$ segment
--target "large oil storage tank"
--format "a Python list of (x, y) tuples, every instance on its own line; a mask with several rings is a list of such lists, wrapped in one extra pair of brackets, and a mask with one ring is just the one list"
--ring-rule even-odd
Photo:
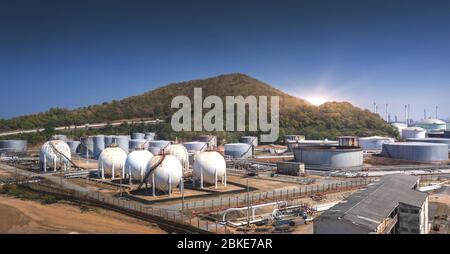
[(231, 143), (229, 144), (225, 144), (224, 148), (224, 152), (226, 156), (229, 156), (233, 158), (248, 158), (252, 156), (253, 154), (253, 147), (251, 144), (243, 143)]
[(70, 149), (71, 153), (71, 154), (75, 154), (79, 151), (80, 143), (81, 145), (80, 141), (70, 140), (69, 140), (65, 143), (67, 143)]
[[(178, 159), (171, 155), (157, 155), (152, 158), (148, 164), (147, 169), (148, 171), (154, 168), (152, 172), (154, 178), (155, 188), (162, 191), (169, 191), (169, 185), (171, 191), (180, 184), (183, 172), (182, 165)], [(149, 182), (152, 183), (152, 177), (149, 177)]]
[(105, 149), (105, 136), (103, 135), (97, 135), (93, 137), (94, 147), (94, 158), (98, 158), (99, 157), (101, 152)]
[(338, 139), (339, 146), (356, 147), (360, 147), (359, 142), (359, 138), (355, 136), (340, 136)]
[(149, 148), (148, 143), (148, 141), (144, 139), (130, 139), (129, 142), (129, 150), (132, 151), (136, 150), (145, 149), (147, 150)]
[(145, 134), (143, 133), (139, 133), (135, 132), (137, 133), (132, 133), (131, 135), (131, 139), (145, 139)]
[(189, 152), (203, 151), (207, 150), (208, 144), (205, 142), (193, 141), (191, 142), (187, 142), (183, 143), (183, 145), (188, 151)]
[(447, 129), (447, 124), (443, 121), (438, 119), (434, 119), (430, 118), (431, 119), (425, 119), (419, 122), (416, 126), (424, 129), (428, 132), (436, 132), (443, 131)]
[(107, 135), (105, 136), (104, 137), (104, 142), (105, 148), (115, 143), (115, 136), (113, 135)]
[(99, 176), (103, 178), (106, 176), (111, 176), (109, 177), (114, 178), (117, 176), (124, 176), (124, 169), (125, 162), (127, 158), (127, 155), (125, 151), (119, 147), (114, 145), (104, 149), (101, 153), (98, 159)]
[(0, 153), (25, 153), (27, 150), (27, 141), (25, 140), (0, 140)]
[(145, 139), (148, 140), (155, 140), (156, 138), (156, 133), (152, 132), (146, 132), (145, 135)]
[(224, 157), (216, 151), (204, 151), (206, 152), (201, 152), (197, 155), (193, 165), (193, 174), (195, 178), (200, 179), (203, 172), (203, 181), (207, 183), (214, 184), (216, 183), (216, 178), (219, 182), (226, 174), (226, 163)]
[(168, 145), (164, 150), (164, 154), (171, 155), (175, 157), (179, 160), (182, 165), (184, 170), (188, 170), (189, 168), (189, 155), (187, 149), (181, 144), (175, 144), (171, 145)]
[(150, 160), (154, 157), (152, 153), (150, 151), (146, 150), (136, 150), (128, 154), (127, 158), (125, 162), (125, 171), (130, 174), (132, 179), (142, 181), (147, 169), (147, 166)]
[(437, 161), (444, 161), (448, 160), (448, 145), (446, 144), (431, 143), (417, 142), (397, 142), (399, 143), (387, 144), (383, 144), (382, 156), (384, 157), (396, 159), (416, 161), (430, 162)]
[(284, 142), (287, 147), (289, 152), (291, 152), (292, 145), (290, 144), (300, 141), (305, 140), (305, 136), (303, 135), (284, 135)]
[(241, 143), (249, 144), (253, 146), (253, 148), (256, 148), (258, 145), (258, 138), (254, 136), (242, 136), (239, 140), (240, 144)]
[(59, 140), (50, 140), (43, 144), (40, 150), (39, 159), (40, 157), (40, 168), (45, 171), (48, 169), (56, 170), (59, 169), (70, 169), (71, 152), (69, 147), (65, 141)]
[(288, 149), (293, 150), (293, 148), (297, 147), (312, 146), (336, 146), (340, 143), (337, 141), (331, 141), (326, 139), (324, 140), (307, 140), (293, 141), (289, 141), (288, 144)]
[(117, 145), (117, 146), (121, 148), (127, 153), (129, 152), (129, 145), (130, 137), (127, 135), (117, 135), (119, 136), (114, 136), (113, 141), (113, 143)]
[(402, 134), (402, 130), (408, 127), (407, 124), (403, 123), (393, 123), (390, 125), (397, 129), (400, 135)]
[(81, 145), (80, 152), (82, 155), (86, 155), (93, 156), (94, 148), (94, 143), (92, 135), (87, 137), (81, 137), (80, 139)]
[(203, 135), (196, 138), (195, 141), (204, 142), (208, 144), (208, 149), (213, 149), (217, 147), (217, 136), (211, 135)]
[(403, 139), (416, 138), (425, 138), (426, 136), (426, 130), (420, 127), (409, 127), (402, 130), (401, 136)]
[(359, 144), (361, 148), (365, 151), (378, 151), (382, 150), (382, 148), (383, 144), (388, 143), (394, 143), (395, 141), (393, 138), (376, 136), (372, 136), (374, 137), (360, 137), (359, 140)]
[(435, 143), (446, 144), (450, 146), (450, 139), (446, 138), (414, 138), (410, 139), (407, 139), (407, 142), (418, 142), (431, 143)]
[(170, 141), (164, 140), (151, 140), (153, 141), (148, 141), (148, 149), (155, 155), (157, 155), (161, 153), (161, 150), (167, 148), (171, 143)]
[(302, 146), (296, 147), (293, 150), (295, 161), (304, 163), (307, 167), (311, 168), (315, 168), (327, 170), (342, 169), (346, 169), (357, 168), (362, 167), (363, 163), (363, 150), (360, 148), (351, 147), (331, 146)]

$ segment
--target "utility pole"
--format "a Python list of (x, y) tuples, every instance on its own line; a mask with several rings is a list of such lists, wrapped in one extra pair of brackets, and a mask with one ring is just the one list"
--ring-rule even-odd
[(250, 205), (249, 201), (250, 203), (249, 196), (249, 187), (248, 178), (246, 182), (247, 184), (247, 209), (248, 207), (247, 212), (247, 228), (251, 227), (250, 226)]

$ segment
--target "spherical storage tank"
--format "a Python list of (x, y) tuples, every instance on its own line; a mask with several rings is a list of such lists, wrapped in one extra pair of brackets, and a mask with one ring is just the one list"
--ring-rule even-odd
[(204, 151), (207, 149), (208, 144), (205, 142), (193, 141), (191, 142), (187, 142), (183, 143), (183, 146), (189, 151), (187, 152)]
[(94, 157), (97, 158), (99, 157), (101, 152), (105, 149), (105, 136), (103, 135), (97, 135), (93, 137), (94, 147)]
[(150, 151), (146, 150), (135, 150), (128, 155), (125, 162), (125, 171), (131, 175), (132, 179), (142, 181), (144, 176), (147, 171), (147, 165), (152, 158), (154, 157), (152, 153)]
[(400, 143), (387, 144), (383, 144), (382, 156), (384, 157), (396, 159), (416, 161), (432, 162), (435, 161), (444, 161), (448, 160), (448, 145), (446, 144), (429, 143), (419, 142), (398, 142)]
[(382, 145), (386, 143), (393, 143), (396, 141), (392, 138), (386, 137), (381, 137), (375, 136), (373, 137), (365, 137), (359, 138), (359, 144), (362, 149), (366, 151), (373, 150), (382, 150)]
[(403, 129), (401, 135), (403, 139), (416, 138), (425, 138), (426, 134), (426, 130), (422, 128), (418, 127), (410, 127)]
[(184, 170), (187, 170), (189, 167), (189, 155), (187, 150), (183, 145), (179, 144), (175, 144), (173, 145), (169, 145), (164, 149), (164, 153), (170, 155), (172, 155), (178, 159), (182, 165)]
[(167, 146), (169, 146), (171, 142), (166, 140), (151, 140), (153, 141), (148, 141), (148, 149), (155, 155), (161, 154), (160, 153), (160, 151), (163, 149), (167, 148)]
[(25, 140), (0, 140), (0, 152), (19, 153), (23, 153), (27, 151), (27, 141)]
[(80, 145), (80, 141), (78, 141), (70, 140), (66, 142), (68, 145), (72, 154), (76, 154), (78, 149)]
[[(125, 151), (119, 147), (115, 146), (110, 146), (112, 147), (105, 148), (101, 153), (98, 159), (99, 176), (103, 177), (107, 175), (114, 177), (123, 173), (125, 162), (127, 158), (127, 155)], [(102, 170), (104, 171), (102, 176)], [(113, 172), (113, 168), (114, 170), (114, 175)]]
[(247, 158), (252, 156), (252, 147), (250, 144), (242, 143), (232, 143), (228, 144), (225, 144), (224, 148), (224, 152), (226, 156), (230, 156), (234, 158)]
[(295, 161), (304, 163), (306, 165), (311, 166), (315, 166), (328, 169), (341, 169), (359, 167), (363, 166), (363, 152), (361, 148), (333, 146), (303, 146), (301, 147), (297, 147), (293, 149)]
[(226, 163), (224, 157), (216, 151), (206, 151), (200, 153), (197, 155), (193, 165), (193, 176), (200, 180), (202, 170), (203, 172), (203, 181), (211, 184), (215, 184), (216, 176), (217, 173), (217, 179), (221, 179), (226, 173)]
[[(147, 170), (151, 170), (152, 168), (157, 167), (153, 171), (155, 184), (155, 188), (162, 191), (169, 191), (169, 181), (171, 184), (171, 189), (176, 188), (181, 181), (182, 176), (183, 172), (181, 163), (178, 159), (171, 155), (158, 155), (153, 157), (150, 161), (147, 166)], [(151, 183), (151, 178), (149, 178), (149, 182)], [(155, 165), (160, 164), (157, 166)]]
[(49, 168), (56, 170), (57, 169), (68, 169), (70, 166), (71, 152), (69, 147), (65, 141), (59, 140), (50, 140), (43, 144), (40, 150), (40, 163), (41, 169), (45, 170)]

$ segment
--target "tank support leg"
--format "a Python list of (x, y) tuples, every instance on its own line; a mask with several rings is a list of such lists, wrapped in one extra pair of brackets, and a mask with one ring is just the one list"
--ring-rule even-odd
[(152, 194), (155, 198), (156, 194), (155, 185), (154, 173), (152, 173)]
[(216, 190), (218, 186), (217, 185), (217, 179), (218, 181), (217, 176), (217, 170), (216, 168), (214, 172), (215, 174), (215, 188)]
[(200, 188), (203, 189), (204, 188), (203, 181), (203, 168), (201, 168), (200, 177)]

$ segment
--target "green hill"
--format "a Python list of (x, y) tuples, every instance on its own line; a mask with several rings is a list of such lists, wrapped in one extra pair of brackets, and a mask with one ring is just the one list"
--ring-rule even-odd
[[(170, 84), (145, 93), (141, 95), (129, 97), (122, 100), (115, 100), (111, 102), (71, 110), (58, 108), (53, 108), (46, 112), (18, 117), (6, 120), (0, 120), (0, 132), (21, 129), (31, 129), (42, 127), (77, 125), (88, 123), (108, 122), (123, 119), (148, 118), (157, 118), (167, 120), (170, 124), (170, 119), (175, 109), (171, 109), (170, 105), (172, 98), (178, 95), (187, 95), (193, 100), (194, 87), (203, 88), (203, 96), (216, 95), (221, 97), (230, 96), (244, 96), (253, 95), (280, 96), (280, 138), (284, 134), (304, 134), (310, 139), (334, 138), (340, 135), (357, 135), (361, 136), (380, 135), (396, 136), (397, 132), (387, 124), (379, 116), (368, 111), (357, 108), (346, 102), (334, 102), (326, 103), (318, 107), (311, 105), (303, 100), (285, 93), (251, 77), (243, 74), (228, 74), (210, 78)], [(172, 138), (175, 134), (168, 133)], [(163, 128), (167, 131), (167, 125)]]

